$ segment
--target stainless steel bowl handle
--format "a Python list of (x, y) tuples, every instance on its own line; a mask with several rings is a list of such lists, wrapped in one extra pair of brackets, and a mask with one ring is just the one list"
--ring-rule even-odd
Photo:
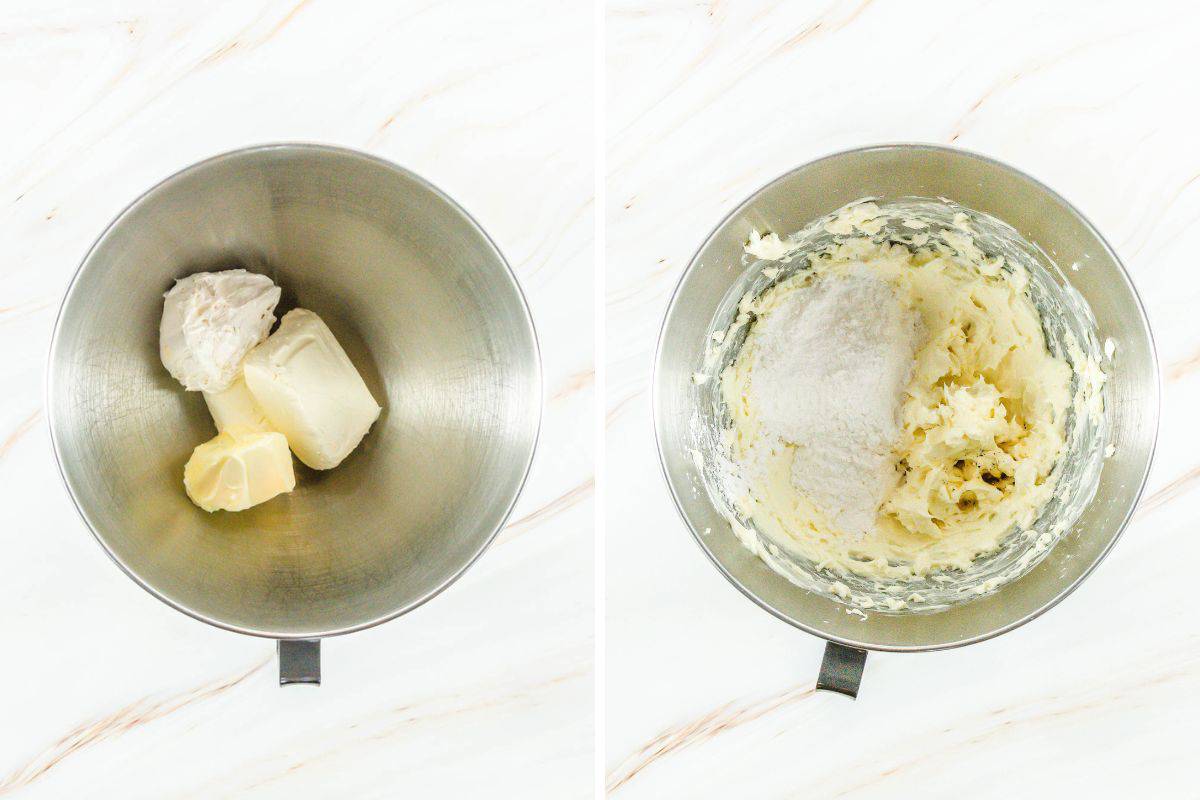
[(840, 693), (853, 699), (857, 697), (867, 656), (867, 651), (846, 646), (830, 641), (826, 645), (816, 686), (817, 690)]
[(280, 685), (301, 684), (320, 685), (321, 678), (320, 669), (320, 639), (300, 639), (298, 640), (278, 640), (277, 645)]

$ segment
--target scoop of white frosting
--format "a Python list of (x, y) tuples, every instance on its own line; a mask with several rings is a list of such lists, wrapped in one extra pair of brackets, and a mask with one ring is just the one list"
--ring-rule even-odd
[(187, 390), (214, 393), (227, 389), (240, 374), (241, 364), (247, 353), (266, 338), (275, 320), (273, 312), (282, 291), (268, 278), (239, 268), (212, 273), (197, 273), (178, 280), (173, 288), (165, 294), (164, 309), (160, 327), (160, 357), (165, 367)]

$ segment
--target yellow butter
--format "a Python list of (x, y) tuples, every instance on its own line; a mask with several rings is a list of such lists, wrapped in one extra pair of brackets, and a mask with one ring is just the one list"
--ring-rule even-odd
[(233, 428), (222, 432), (212, 439), (196, 447), (184, 470), (184, 483), (188, 495), (196, 505), (209, 512), (218, 510), (241, 511), (295, 489), (295, 478), (287, 439), (280, 433)]

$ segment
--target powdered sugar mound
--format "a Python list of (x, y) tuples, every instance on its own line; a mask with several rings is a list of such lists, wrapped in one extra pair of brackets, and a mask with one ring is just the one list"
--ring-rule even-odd
[(880, 503), (899, 478), (895, 465), (895, 449), (902, 431), (898, 414), (922, 333), (919, 315), (902, 304), (891, 284), (875, 276), (866, 265), (856, 264), (845, 275), (827, 277), (789, 293), (779, 306), (757, 321), (758, 347), (750, 392), (765, 432), (796, 447), (790, 479), (841, 532), (859, 538), (873, 527)]

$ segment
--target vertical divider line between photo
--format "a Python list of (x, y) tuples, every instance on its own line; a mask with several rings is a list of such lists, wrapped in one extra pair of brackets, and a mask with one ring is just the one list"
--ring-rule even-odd
[(605, 797), (606, 775), (604, 746), (606, 721), (605, 664), (606, 643), (605, 630), (605, 496), (606, 486), (605, 463), (606, 356), (605, 352), (606, 270), (606, 157), (605, 0), (593, 0), (593, 171), (594, 187), (593, 210), (594, 226), (593, 259), (594, 281), (594, 358), (595, 394), (593, 419), (594, 429), (594, 571), (594, 654), (593, 659), (594, 693), (593, 722), (594, 798)]

